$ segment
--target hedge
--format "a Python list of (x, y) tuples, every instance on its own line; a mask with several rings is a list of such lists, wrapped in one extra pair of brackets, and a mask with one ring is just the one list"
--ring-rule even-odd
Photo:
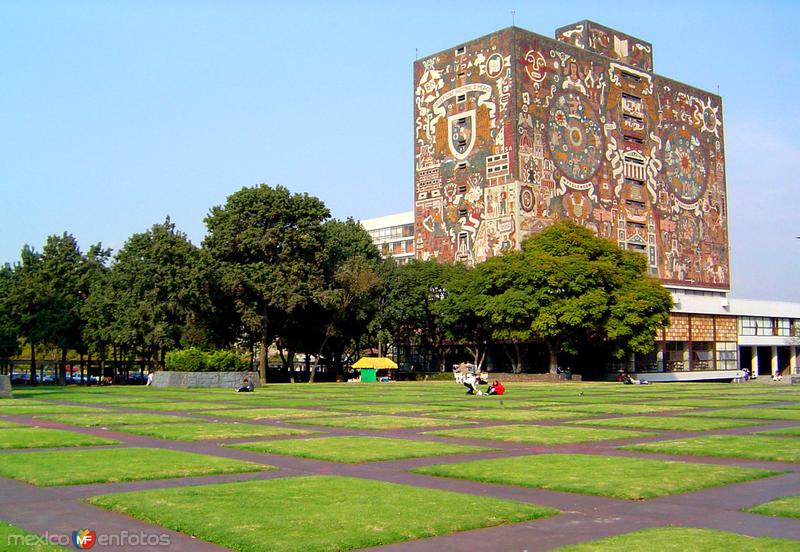
[(249, 367), (249, 360), (231, 351), (223, 350), (205, 351), (195, 348), (189, 348), (168, 352), (165, 359), (165, 368), (170, 371), (179, 371), (194, 372), (209, 371), (213, 372), (220, 371), (230, 372), (247, 371)]

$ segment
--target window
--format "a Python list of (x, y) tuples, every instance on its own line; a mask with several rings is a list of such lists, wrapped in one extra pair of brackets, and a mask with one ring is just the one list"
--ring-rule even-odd
[(644, 185), (644, 181), (638, 180), (631, 178), (627, 178), (627, 176), (624, 180), (625, 183), (631, 185), (639, 186), (640, 187)]
[(628, 242), (627, 247), (628, 250), (637, 251), (643, 252), (646, 248), (645, 245), (643, 245), (635, 243), (629, 243)]
[(460, 79), (465, 79), (466, 77), (466, 71), (459, 71), (457, 74), (457, 78)]
[(628, 71), (627, 71), (622, 70), (621, 73), (622, 77), (627, 80), (631, 82), (635, 82), (637, 83), (641, 81), (641, 77), (640, 76)]
[(465, 185), (459, 185), (458, 188), (458, 193), (461, 194), (465, 194), (467, 191), (467, 186)]
[(461, 207), (458, 209), (458, 213), (459, 217), (466, 217), (468, 211), (466, 207)]
[(631, 135), (626, 134), (622, 136), (625, 142), (626, 142), (638, 144), (643, 144), (644, 142), (645, 141), (641, 138)]
[(622, 97), (627, 100), (639, 102), (642, 100), (638, 97), (628, 93), (622, 92)]
[(466, 51), (466, 48), (467, 47), (463, 46), (455, 49), (455, 55), (459, 56), (464, 55)]
[(461, 162), (457, 164), (457, 168), (460, 170), (465, 170), (467, 167), (467, 163), (465, 162)]
[(713, 362), (714, 358), (713, 349), (713, 343), (709, 342), (692, 342), (692, 370), (708, 370), (713, 368)]
[(634, 207), (644, 208), (645, 207), (645, 203), (644, 202), (630, 199), (626, 199), (625, 202), (628, 205)]
[[(457, 103), (462, 103), (466, 102), (466, 94), (458, 94), (456, 98)], [(461, 121), (464, 121), (464, 119), (461, 119)]]
[(736, 342), (718, 342), (716, 345), (716, 370), (734, 370), (738, 368), (738, 347)]
[(776, 335), (781, 336), (791, 336), (791, 320), (787, 319), (776, 319), (776, 331), (777, 329)]
[(644, 230), (646, 226), (642, 223), (634, 222), (629, 222), (631, 221), (627, 222), (627, 226), (630, 228), (636, 228), (634, 229)]
[(767, 317), (741, 317), (739, 320), (739, 333), (743, 336), (773, 336), (772, 320)]

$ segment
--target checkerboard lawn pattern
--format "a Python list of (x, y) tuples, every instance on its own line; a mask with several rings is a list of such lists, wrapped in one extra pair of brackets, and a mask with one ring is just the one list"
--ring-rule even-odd
[(651, 433), (625, 430), (615, 430), (556, 426), (518, 425), (507, 425), (503, 426), (439, 430), (426, 432), (423, 434), (459, 438), (552, 445), (572, 444), (607, 440), (630, 439), (655, 435)]
[(742, 436), (736, 435), (711, 435), (700, 437), (653, 442), (624, 446), (623, 449), (659, 453), (683, 455), (693, 455), (717, 457), (724, 457), (755, 460), (789, 462), (800, 462), (800, 440), (788, 438), (751, 435)]
[(800, 495), (794, 495), (780, 498), (761, 504), (752, 507), (745, 510), (752, 513), (773, 516), (796, 518), (800, 518)]
[(118, 431), (170, 440), (189, 441), (238, 439), (252, 437), (270, 437), (296, 435), (305, 435), (314, 433), (313, 431), (294, 428), (276, 427), (243, 423), (201, 422), (191, 422), (189, 423), (156, 424), (132, 426), (119, 426), (114, 429)]
[(560, 411), (564, 411), (595, 414), (643, 414), (687, 410), (681, 407), (651, 404), (587, 404), (585, 405), (572, 405), (560, 407), (548, 407), (547, 410)]
[(94, 446), (111, 445), (119, 444), (119, 441), (63, 430), (31, 427), (22, 427), (4, 429), (0, 431), (0, 449), (19, 449)]
[(780, 435), (790, 437), (800, 437), (800, 426), (796, 426), (792, 427), (789, 427), (762, 431), (754, 433), (757, 435)]
[(341, 463), (357, 463), (403, 459), (407, 458), (475, 453), (496, 450), (488, 447), (471, 446), (434, 442), (359, 436), (343, 436), (256, 442), (226, 445), (233, 448), (251, 451), (310, 458)]
[(240, 551), (323, 551), (359, 549), (479, 528), (531, 520), (555, 514), (556, 510), (523, 503), (354, 478), (322, 476), (309, 476), (226, 484), (153, 490), (93, 497), (91, 503)]
[(706, 529), (675, 527), (658, 527), (625, 534), (571, 546), (559, 548), (558, 552), (607, 552), (655, 550), (666, 552), (699, 551), (737, 551), (768, 552), (797, 551), (798, 541), (765, 537), (753, 537), (729, 532)]
[(109, 411), (97, 408), (80, 406), (41, 403), (31, 404), (25, 401), (26, 404), (17, 404), (6, 406), (5, 402), (0, 404), (0, 415), (26, 415), (68, 413), (92, 413), (107, 412)]
[(410, 470), (416, 473), (490, 483), (542, 488), (552, 490), (633, 500), (650, 498), (692, 491), (776, 475), (782, 472), (705, 464), (593, 455), (544, 454), (540, 455), (505, 458), (426, 466)]
[(470, 410), (465, 409), (460, 411), (437, 412), (435, 415), (439, 417), (453, 419), (466, 419), (500, 421), (519, 422), (566, 419), (578, 419), (592, 416), (590, 414), (567, 411), (530, 410), (520, 409), (498, 409)]
[(617, 418), (581, 420), (567, 423), (572, 424), (588, 425), (608, 427), (685, 431), (703, 431), (736, 428), (757, 425), (759, 422), (728, 419), (696, 418), (661, 416), (640, 416), (636, 417), (625, 417)]
[(159, 449), (133, 447), (95, 450), (48, 451), (5, 454), (0, 462), (0, 476), (23, 481), (38, 486), (51, 486), (108, 483), (249, 472), (271, 470), (271, 466), (199, 454)]
[(289, 423), (366, 430), (376, 430), (410, 428), (421, 428), (471, 423), (475, 422), (436, 419), (378, 415), (366, 415), (364, 416), (341, 416), (326, 418), (318, 418), (291, 420), (286, 422)]

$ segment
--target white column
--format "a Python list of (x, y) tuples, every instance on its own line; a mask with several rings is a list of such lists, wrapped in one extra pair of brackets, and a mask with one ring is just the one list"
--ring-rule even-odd
[(759, 376), (759, 368), (758, 351), (758, 347), (754, 344), (751, 348), (751, 366), (752, 374), (751, 374), (754, 378)]
[(771, 372), (773, 376), (778, 373), (779, 369), (778, 349), (777, 346), (771, 346)]
[(798, 375), (797, 350), (796, 346), (790, 346), (790, 355), (789, 359), (790, 365), (790, 375)]

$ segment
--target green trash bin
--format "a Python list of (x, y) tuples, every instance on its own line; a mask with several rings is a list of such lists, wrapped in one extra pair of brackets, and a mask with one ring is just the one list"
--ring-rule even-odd
[(376, 382), (376, 369), (363, 368), (360, 372), (361, 378), (361, 382)]

